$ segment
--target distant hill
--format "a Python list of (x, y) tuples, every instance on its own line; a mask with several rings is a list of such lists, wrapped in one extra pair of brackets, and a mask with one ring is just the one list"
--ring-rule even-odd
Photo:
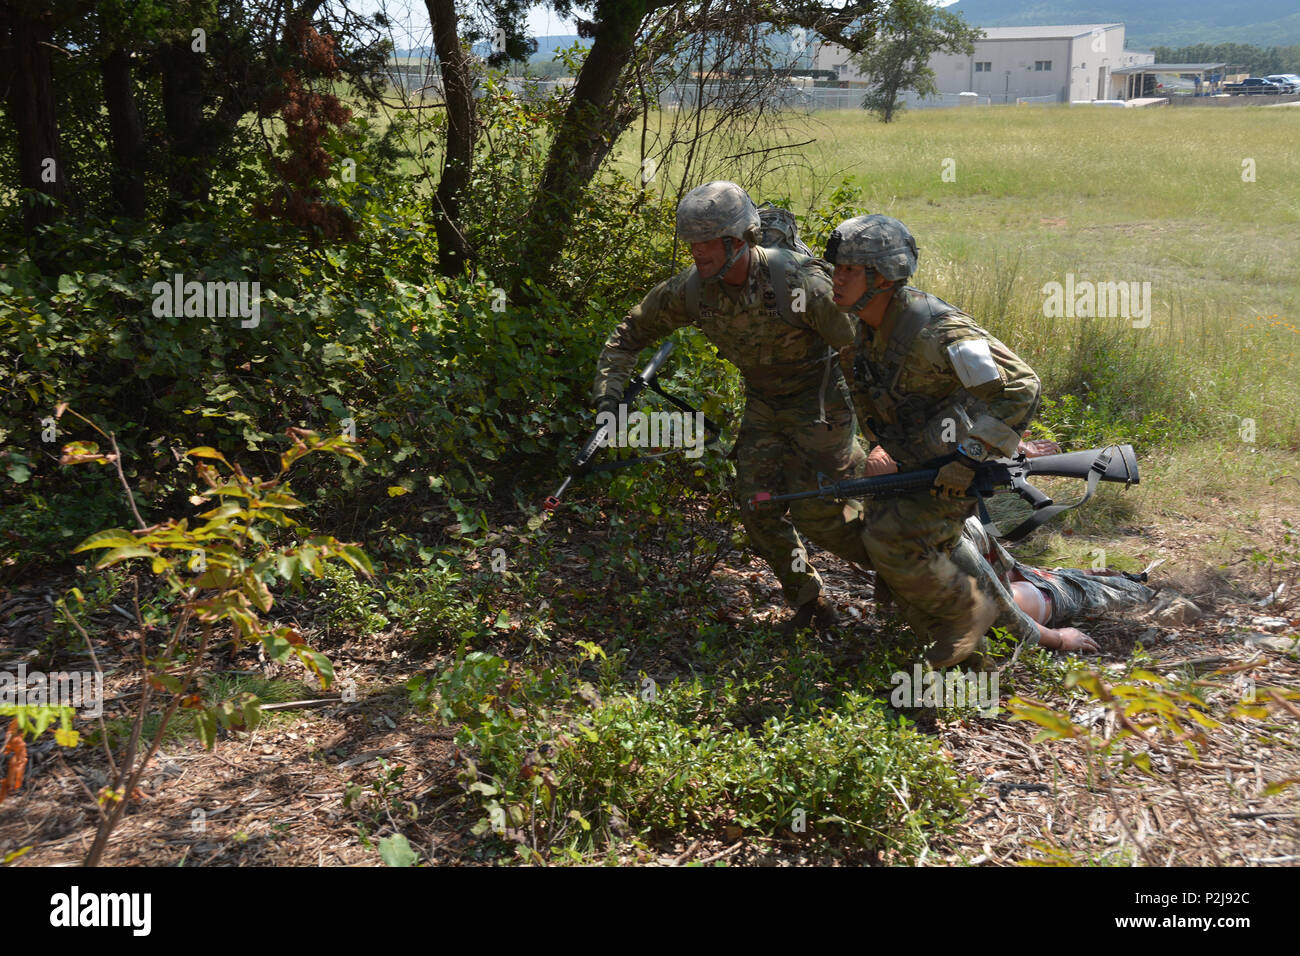
[(1146, 0), (1141, 5), (1124, 0), (961, 0), (945, 9), (961, 14), (972, 26), (1021, 26), (1123, 22), (1126, 26), (1126, 45), (1131, 49), (1150, 49), (1153, 45), (1178, 46), (1232, 42), (1271, 46), (1300, 45), (1300, 11), (1295, 0), (1241, 0), (1232, 4), (1217, 0)]
[(575, 43), (580, 43), (585, 47), (589, 47), (592, 41), (587, 39), (583, 39), (576, 35), (552, 35), (537, 37), (539, 46), (537, 52), (530, 58), (530, 62), (548, 62), (552, 60), (557, 50), (570, 47)]

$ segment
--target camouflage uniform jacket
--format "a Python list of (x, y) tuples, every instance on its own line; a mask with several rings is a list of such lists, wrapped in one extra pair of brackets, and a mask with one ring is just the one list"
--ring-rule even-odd
[[(748, 280), (738, 288), (707, 280), (698, 284), (698, 314), (692, 314), (690, 289), (696, 270), (693, 266), (654, 287), (627, 315), (608, 338), (600, 358), (592, 396), (595, 402), (605, 396), (621, 397), (640, 351), (680, 327), (695, 325), (742, 374), (748, 395), (777, 400), (822, 391), (824, 400), (833, 369), (834, 352), (849, 346), (854, 340), (854, 320), (834, 306), (826, 263), (783, 250), (752, 246)], [(795, 324), (780, 310), (772, 270), (784, 264)]]
[(853, 354), (841, 353), (860, 423), (867, 435), (880, 443), (905, 471), (950, 454), (968, 435), (983, 440), (991, 455), (1015, 456), (1021, 433), (1035, 415), (1042, 387), (1034, 371), (1006, 346), (975, 323), (974, 319), (938, 298), (905, 285), (896, 290), (877, 330), (859, 321)]

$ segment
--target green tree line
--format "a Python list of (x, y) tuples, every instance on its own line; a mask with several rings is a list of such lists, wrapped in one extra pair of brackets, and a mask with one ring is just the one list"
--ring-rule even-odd
[(1247, 71), (1253, 75), (1260, 76), (1282, 73), (1295, 73), (1300, 75), (1300, 45), (1263, 47), (1239, 43), (1202, 44), (1181, 47), (1155, 46), (1153, 50), (1157, 63), (1225, 63), (1230, 71)]

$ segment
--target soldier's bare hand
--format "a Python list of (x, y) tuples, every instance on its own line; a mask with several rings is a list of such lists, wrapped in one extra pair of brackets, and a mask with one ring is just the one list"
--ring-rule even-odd
[(898, 472), (898, 465), (881, 445), (876, 445), (867, 456), (865, 471), (865, 476), (871, 477)]

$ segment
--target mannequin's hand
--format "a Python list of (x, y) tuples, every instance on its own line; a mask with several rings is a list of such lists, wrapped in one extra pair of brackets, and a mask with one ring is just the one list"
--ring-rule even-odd
[(1056, 442), (1045, 439), (1038, 439), (1027, 441), (1021, 441), (1018, 447), (1018, 453), (1027, 458), (1031, 458), (1060, 453), (1060, 446)]
[(1064, 627), (1055, 631), (1061, 643), (1058, 649), (1062, 651), (1081, 651), (1091, 653), (1099, 652), (1099, 647), (1093, 638), (1078, 629), (1071, 627)]
[(865, 476), (871, 477), (898, 472), (898, 465), (886, 451), (881, 446), (877, 445), (868, 453), (865, 470)]

